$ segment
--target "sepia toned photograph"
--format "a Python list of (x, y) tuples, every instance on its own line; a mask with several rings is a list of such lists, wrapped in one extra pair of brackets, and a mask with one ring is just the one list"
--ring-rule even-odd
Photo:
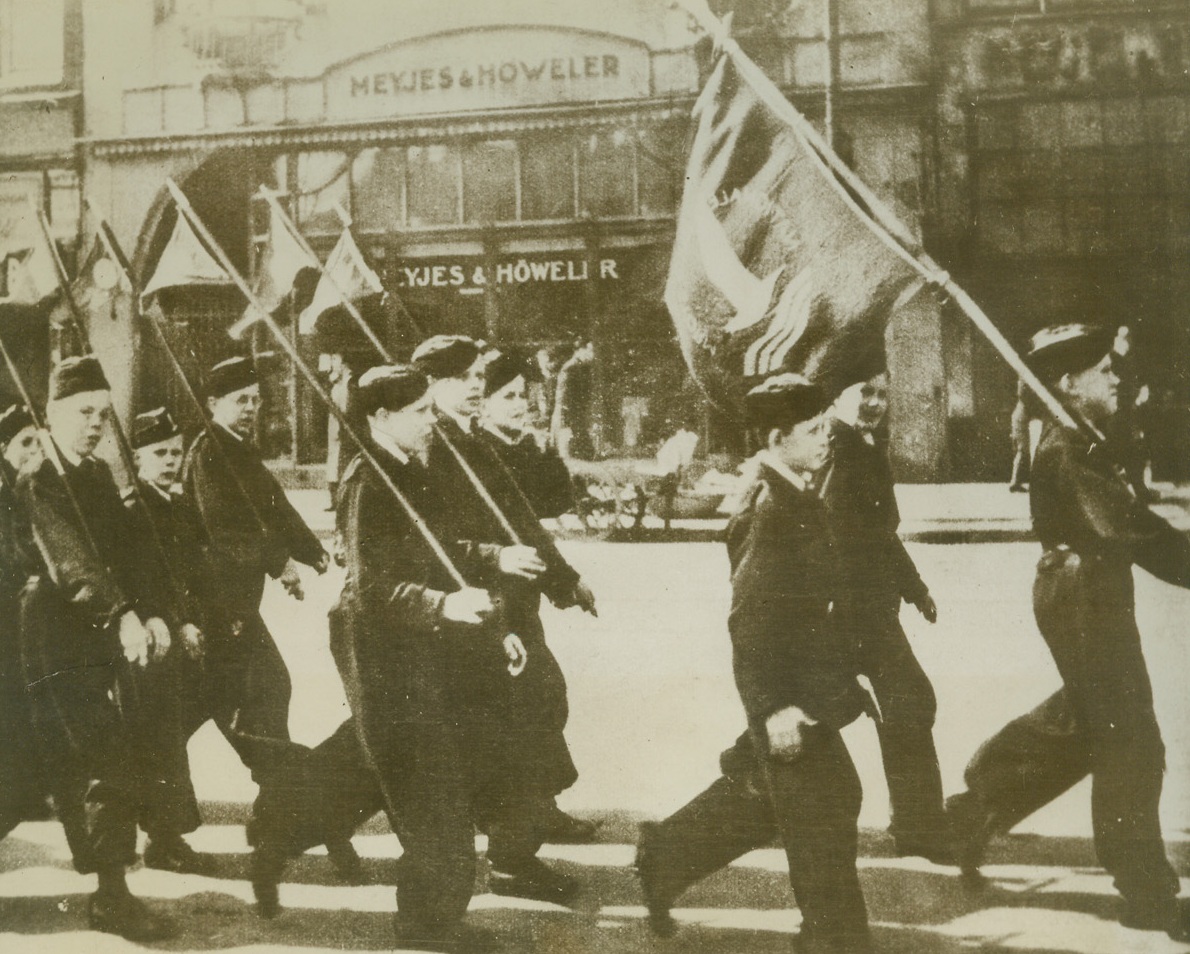
[(1190, 954), (1190, 3), (1180, 0), (0, 0), (0, 950), (7, 954), (313, 954), (427, 951), (449, 954)]

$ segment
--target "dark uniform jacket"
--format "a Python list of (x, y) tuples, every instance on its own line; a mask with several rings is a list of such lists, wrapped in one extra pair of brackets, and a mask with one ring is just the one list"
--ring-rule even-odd
[[(369, 464), (356, 457), (343, 475), (337, 516), (347, 574), (344, 589), (331, 617), (332, 648), (366, 747), (378, 763), (411, 766), (398, 755), (420, 748), (418, 734), (437, 733), (444, 745), (457, 746), (466, 741), (456, 736), (462, 708), (484, 696), (486, 682), (505, 670), (502, 635), (483, 627), (463, 627), (443, 619), (443, 601), (457, 586), (411, 521)], [(382, 449), (373, 449), (391, 478), (434, 532), (471, 585), (489, 585), (498, 571), (498, 547), (458, 540), (454, 501), (441, 493), (429, 470), (414, 460), (403, 464)]]
[[(509, 466), (503, 462), (480, 432), (465, 433), (454, 419), (440, 415), (437, 425), (440, 430), (471, 466), (525, 544), (537, 548), (548, 570), (534, 586), (557, 606), (572, 605), (572, 594), (579, 575), (560, 553), (551, 535), (542, 528), (523, 491), (518, 485)], [(431, 449), (430, 466), (443, 482), (442, 493), (454, 500), (464, 527), (464, 538), (511, 545), (509, 536), (479, 497), (448, 448), (436, 436)]]
[(167, 584), (161, 598), (169, 607), (167, 622), (173, 627), (189, 622), (210, 635), (215, 631), (213, 613), (220, 603), (207, 553), (208, 538), (191, 501), (179, 493), (164, 493), (154, 486), (138, 481), (139, 497), (130, 488), (124, 492), (124, 501), (139, 538), (152, 554), (159, 553), (165, 572), (153, 574), (155, 579), (143, 581), (145, 586)]
[(575, 509), (573, 486), (570, 474), (558, 452), (552, 447), (543, 448), (531, 434), (524, 434), (512, 441), (488, 428), (484, 428), (480, 433), (480, 437), (490, 450), (503, 461), (524, 493), (538, 518), (554, 518)]
[(926, 588), (897, 533), (900, 517), (894, 493), (894, 483), (885, 445), (880, 439), (870, 445), (858, 429), (838, 422), (832, 433), (832, 469), (825, 485), (824, 497), (851, 606), (857, 611), (899, 609), (900, 601), (915, 602), (926, 594)]
[(140, 562), (145, 558), (144, 548), (135, 544), (135, 533), (108, 465), (97, 459), (83, 459), (77, 467), (61, 457), (73, 496), (49, 459), (18, 484), (18, 498), (27, 515), (32, 539), (44, 565), (27, 590), (24, 603), (27, 678), (32, 680), (67, 671), (109, 666), (121, 654), (115, 622), (127, 611), (134, 608), (142, 620), (167, 613), (160, 601), (163, 586), (145, 584), (154, 574)]
[(1048, 421), (1035, 455), (1030, 492), (1030, 502), (1035, 533), (1045, 550), (1065, 547), (1100, 566), (1103, 571), (1127, 580), (1127, 591), (1131, 593), (1131, 564), (1139, 565), (1160, 579), (1182, 587), (1190, 587), (1190, 540), (1134, 498), (1108, 458), (1099, 451), (1089, 452), (1086, 440), (1076, 432)]
[(265, 575), (279, 577), (289, 557), (310, 566), (318, 564), (324, 552), (320, 542), (290, 503), (279, 483), (265, 466), (255, 446), (216, 426), (217, 446), (213, 444), (211, 435), (204, 430), (191, 446), (184, 466), (183, 489), (196, 507), (210, 540), (210, 556), (221, 592), (227, 600), (256, 609), (262, 595)]
[(830, 728), (841, 728), (861, 715), (866, 697), (858, 683), (854, 649), (832, 623), (832, 605), (840, 589), (839, 570), (828, 531), (824, 506), (814, 493), (802, 490), (764, 464), (742, 508), (730, 521), (726, 535), (731, 568), (732, 596), (729, 624), (736, 684), (754, 734), (774, 712), (793, 705)]

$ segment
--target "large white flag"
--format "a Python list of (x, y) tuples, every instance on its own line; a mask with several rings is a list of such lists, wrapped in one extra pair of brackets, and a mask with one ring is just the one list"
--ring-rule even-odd
[(164, 288), (193, 285), (208, 286), (229, 286), (234, 284), (233, 280), (200, 241), (184, 215), (179, 213), (171, 236), (141, 294), (142, 301)]

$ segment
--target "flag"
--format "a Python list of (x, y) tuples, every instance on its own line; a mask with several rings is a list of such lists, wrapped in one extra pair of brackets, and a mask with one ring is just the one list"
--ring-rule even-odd
[[(257, 270), (256, 296), (269, 314), (275, 311), (292, 289), (299, 273), (305, 268), (317, 269), (319, 263), (312, 258), (294, 236), (275, 208), (270, 207), (268, 239), (263, 248)], [(233, 324), (229, 330), (231, 336), (238, 339), (248, 327), (260, 318), (260, 313), (250, 303), (242, 317)]]
[(899, 297), (917, 286), (918, 274), (875, 224), (861, 198), (836, 176), (816, 146), (798, 129), (774, 112), (740, 73), (731, 56), (722, 54), (694, 108), (695, 129), (665, 295), (683, 353), (692, 373), (712, 401), (737, 418), (742, 416), (743, 394), (760, 379), (784, 371), (799, 372), (834, 394), (884, 368), (883, 332)]
[(193, 285), (216, 286), (234, 285), (233, 280), (202, 244), (184, 215), (179, 212), (172, 234), (141, 294), (142, 301), (164, 288)]
[(3, 260), (6, 295), (0, 301), (16, 304), (35, 305), (60, 291), (57, 272), (50, 250), (44, 239), (34, 239), (30, 247), (7, 254)]
[(369, 266), (349, 230), (345, 228), (338, 242), (328, 258), (323, 274), (316, 288), (311, 302), (302, 312), (299, 318), (299, 331), (304, 335), (312, 332), (322, 314), (331, 309), (342, 305), (344, 296), (353, 301), (375, 294), (383, 293), (384, 289), (379, 277)]

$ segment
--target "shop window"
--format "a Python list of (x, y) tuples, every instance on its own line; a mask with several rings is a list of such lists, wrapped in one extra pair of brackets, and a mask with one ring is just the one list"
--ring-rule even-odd
[(459, 154), (454, 148), (444, 143), (425, 146), (410, 146), (407, 153), (408, 224), (413, 227), (459, 224), (460, 197), (459, 193), (460, 179)]
[(637, 166), (639, 181), (639, 212), (642, 217), (667, 216), (675, 212), (680, 197), (684, 174), (686, 155), (682, 146), (684, 139), (683, 130), (673, 125), (642, 130), (637, 137)]
[(509, 140), (499, 140), (465, 144), (462, 153), (464, 222), (471, 223), (506, 222), (517, 220), (517, 143)]
[(49, 171), (50, 198), (49, 217), (55, 237), (58, 241), (73, 242), (78, 234), (80, 215), (80, 186), (78, 174), (74, 170), (60, 169)]
[(595, 217), (620, 217), (633, 215), (635, 208), (635, 189), (636, 183), (634, 142), (631, 134), (624, 130), (609, 130), (591, 134), (580, 139), (579, 156), (580, 205), (581, 213)]
[(343, 152), (302, 152), (297, 159), (297, 193), (296, 210), (298, 222), (306, 233), (335, 232), (342, 228), (338, 208), (346, 210), (350, 204), (349, 160)]
[(521, 218), (525, 220), (545, 220), (572, 219), (575, 215), (575, 177), (573, 141), (568, 138), (529, 137), (522, 141), (520, 152), (522, 197)]
[(57, 85), (63, 81), (64, 61), (64, 0), (0, 0), (0, 87)]
[(362, 231), (386, 232), (399, 229), (404, 226), (405, 178), (405, 149), (400, 147), (373, 147), (362, 150), (354, 160), (352, 168), (353, 219), (356, 226)]

